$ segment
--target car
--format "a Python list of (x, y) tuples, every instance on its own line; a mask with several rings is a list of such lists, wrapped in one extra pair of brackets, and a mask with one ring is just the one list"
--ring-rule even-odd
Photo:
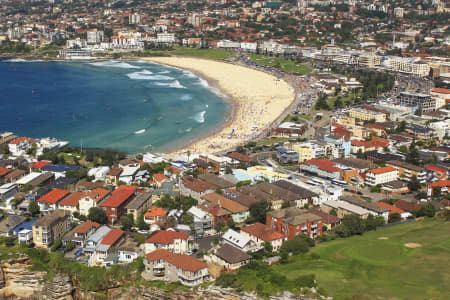
[(363, 195), (364, 194), (360, 191), (357, 191), (358, 196), (359, 195)]

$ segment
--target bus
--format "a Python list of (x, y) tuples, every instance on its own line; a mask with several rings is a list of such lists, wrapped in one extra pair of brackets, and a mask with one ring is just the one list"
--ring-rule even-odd
[(334, 179), (330, 181), (332, 182), (331, 183), (338, 186), (344, 187), (348, 185), (346, 181)]

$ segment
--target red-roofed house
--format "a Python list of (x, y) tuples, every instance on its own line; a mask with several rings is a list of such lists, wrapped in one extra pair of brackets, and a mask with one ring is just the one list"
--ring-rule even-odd
[(450, 91), (449, 89), (441, 88), (433, 88), (431, 92), (431, 96), (435, 99), (436, 103), (436, 108), (439, 108), (445, 105), (447, 99), (450, 99)]
[(151, 235), (145, 242), (145, 253), (149, 253), (154, 251), (158, 249), (164, 249), (169, 250), (175, 253), (181, 254), (186, 253), (189, 249), (189, 241), (188, 243), (189, 233), (183, 233), (170, 230), (158, 230)]
[(19, 155), (24, 153), (30, 146), (30, 145), (29, 141), (27, 137), (20, 137), (15, 139), (8, 144), (9, 152), (14, 155)]
[(190, 196), (198, 201), (201, 201), (201, 197), (206, 194), (210, 193), (216, 190), (218, 187), (205, 181), (198, 179), (195, 178), (191, 176), (184, 176), (181, 178), (180, 185), (180, 193), (185, 196)]
[(83, 215), (87, 216), (90, 208), (99, 206), (110, 194), (110, 191), (106, 189), (102, 188), (97, 188), (93, 190), (84, 194), (86, 195), (80, 199), (79, 204), (79, 210), (81, 215)]
[(147, 254), (144, 261), (145, 269), (143, 276), (146, 280), (156, 280), (179, 281), (184, 285), (192, 287), (202, 283), (210, 278), (207, 264), (191, 256), (183, 254), (176, 254), (164, 249), (160, 249)]
[(1, 167), (0, 168), (0, 183), (3, 183), (4, 182), (4, 178), (7, 174), (11, 172), (12, 170), (7, 168)]
[(126, 213), (125, 206), (135, 197), (137, 188), (134, 186), (122, 185), (112, 192), (110, 197), (108, 197), (105, 201), (100, 204), (100, 207), (104, 209), (108, 217), (108, 221), (113, 224), (119, 221), (120, 217)]
[(366, 173), (365, 184), (367, 185), (374, 186), (397, 180), (398, 178), (398, 169), (395, 168), (391, 166), (385, 166), (387, 167), (382, 167), (374, 169), (368, 170)]
[[(119, 229), (112, 229), (105, 235), (100, 243), (96, 248), (95, 254), (94, 254), (98, 265), (99, 264), (104, 264), (106, 259), (111, 252), (112, 249), (116, 248), (123, 242), (125, 235), (124, 231), (123, 231)], [(104, 265), (106, 266), (110, 264), (109, 263)]]
[(86, 195), (85, 193), (81, 192), (74, 192), (60, 201), (57, 206), (61, 209), (71, 211), (72, 214), (76, 211), (78, 211), (80, 199)]
[(67, 245), (67, 242), (72, 241), (75, 243), (76, 247), (84, 247), (86, 241), (88, 237), (94, 233), (100, 226), (101, 225), (97, 223), (92, 221), (87, 221), (75, 227), (69, 234), (67, 234), (63, 239), (63, 245)]
[(150, 209), (144, 214), (144, 222), (150, 225), (155, 224), (161, 224), (165, 222), (166, 221), (167, 211), (162, 208), (154, 206)]
[(444, 194), (449, 194), (450, 180), (440, 180), (442, 181), (438, 181), (428, 184), (427, 195), (430, 197), (434, 195), (434, 189), (435, 187), (439, 187), (441, 189), (441, 193)]
[(53, 189), (39, 199), (37, 201), (39, 205), (41, 213), (42, 212), (47, 212), (56, 210), (58, 207), (59, 202), (70, 194), (70, 192), (66, 190), (58, 189)]
[(404, 200), (397, 200), (399, 201), (395, 202), (394, 206), (401, 209), (405, 211), (409, 211), (420, 210), (422, 206), (422, 205), (416, 202), (408, 202)]
[(171, 180), (163, 174), (154, 174), (153, 176), (153, 180), (157, 187), (161, 187), (164, 182), (168, 182)]
[(271, 229), (265, 225), (261, 223), (254, 223), (256, 224), (249, 225), (242, 228), (240, 232), (243, 236), (247, 237), (254, 241), (259, 248), (263, 250), (265, 242), (270, 242), (272, 246), (273, 250), (277, 252), (281, 247), (282, 243), (286, 240), (286, 237), (282, 234), (276, 231)]
[(379, 202), (376, 203), (377, 206), (388, 209), (389, 211), (389, 215), (396, 213), (400, 214), (401, 218), (404, 220), (411, 216), (411, 213), (405, 211), (399, 208), (387, 203), (379, 201)]
[(320, 177), (335, 179), (339, 179), (341, 176), (341, 169), (335, 166), (335, 163), (327, 159), (312, 159), (304, 162), (300, 165), (300, 170), (310, 173), (315, 174)]
[(426, 172), (435, 176), (440, 180), (444, 180), (448, 178), (447, 174), (447, 170), (443, 168), (438, 167), (433, 165), (428, 164), (424, 167), (426, 171)]
[(33, 169), (40, 169), (47, 165), (51, 163), (50, 161), (40, 161), (32, 163), (30, 167)]

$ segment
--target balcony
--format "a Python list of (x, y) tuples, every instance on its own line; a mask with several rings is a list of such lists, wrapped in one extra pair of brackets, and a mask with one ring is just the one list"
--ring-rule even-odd
[(164, 277), (165, 275), (165, 268), (153, 268), (153, 275), (157, 277)]
[(180, 280), (184, 286), (185, 285), (191, 287), (193, 287), (203, 282), (203, 275), (201, 274), (196, 275), (188, 276), (180, 272), (178, 272), (177, 275)]

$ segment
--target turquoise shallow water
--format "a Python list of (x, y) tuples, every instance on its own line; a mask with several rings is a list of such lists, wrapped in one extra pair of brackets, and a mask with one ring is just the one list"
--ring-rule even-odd
[(231, 109), (220, 96), (212, 91), (204, 80), (187, 71), (146, 62), (136, 61), (70, 62), (16, 62), (2, 61), (0, 65), (0, 131), (12, 131), (19, 135), (34, 137), (54, 137), (69, 141), (71, 145), (96, 148), (104, 148), (120, 150), (132, 153), (147, 151), (166, 151), (187, 143), (224, 124)]

